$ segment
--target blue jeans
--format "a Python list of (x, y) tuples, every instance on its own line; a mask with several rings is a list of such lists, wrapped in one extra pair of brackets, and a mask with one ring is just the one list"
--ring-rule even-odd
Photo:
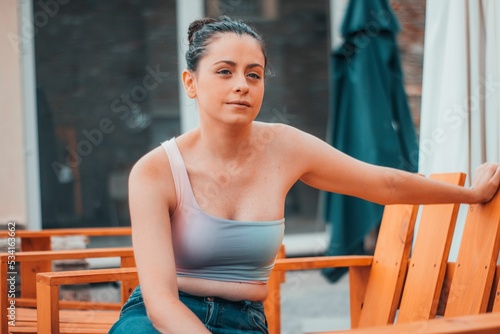
[[(245, 300), (235, 302), (215, 297), (198, 297), (179, 291), (179, 298), (205, 325), (210, 332), (216, 334), (268, 334), (267, 324), (262, 303)], [(133, 333), (142, 334), (159, 333), (153, 326), (147, 315), (140, 288), (138, 285), (132, 293), (129, 299), (122, 308), (119, 319), (110, 330), (109, 334), (125, 334)]]

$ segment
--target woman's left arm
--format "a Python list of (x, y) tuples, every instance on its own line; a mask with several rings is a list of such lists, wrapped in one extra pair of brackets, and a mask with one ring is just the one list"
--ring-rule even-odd
[(476, 171), (475, 179), (471, 188), (460, 187), (429, 179), (416, 174), (392, 168), (383, 167), (370, 164), (357, 160), (339, 151), (318, 138), (296, 129), (288, 127), (286, 135), (290, 142), (294, 143), (293, 156), (298, 158), (293, 161), (300, 175), (300, 180), (313, 187), (323, 190), (357, 197), (381, 204), (406, 203), (411, 204), (446, 203), (477, 203), (489, 201), (497, 191), (500, 181), (500, 164), (483, 164)]

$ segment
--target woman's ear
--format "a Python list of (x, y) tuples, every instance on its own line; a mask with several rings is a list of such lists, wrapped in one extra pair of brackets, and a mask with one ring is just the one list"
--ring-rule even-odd
[(182, 73), (182, 79), (186, 93), (191, 98), (196, 98), (195, 76), (196, 75), (192, 72), (188, 70), (184, 70)]

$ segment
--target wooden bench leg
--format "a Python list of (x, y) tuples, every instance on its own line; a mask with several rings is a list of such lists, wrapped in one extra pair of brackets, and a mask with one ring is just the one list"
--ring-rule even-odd
[(495, 273), (492, 290), (491, 291), (488, 309), (488, 312), (500, 312), (500, 266), (497, 266), (495, 272)]
[(358, 326), (361, 311), (363, 302), (365, 295), (366, 289), (371, 267), (350, 267), (349, 270), (350, 297), (350, 306), (351, 324), (351, 328), (357, 328)]
[[(267, 298), (264, 303), (264, 307), (266, 316), (268, 323), (268, 329), (270, 334), (281, 334), (281, 285), (285, 280), (285, 271), (277, 271), (273, 270), (271, 274), (268, 282), (269, 294)], [(286, 257), (285, 250), (284, 246), (282, 245), (278, 253), (277, 258), (282, 259)]]
[[(20, 275), (21, 279), (20, 286), (21, 298), (36, 298), (36, 292), (34, 282), (36, 282), (36, 274), (39, 272), (47, 272), (52, 271), (51, 261), (47, 260), (40, 261), (34, 262), (29, 261), (20, 263)], [(51, 237), (44, 237), (42, 238), (23, 238), (21, 242), (21, 251), (32, 251), (51, 250)]]
[[(121, 298), (122, 306), (128, 300), (131, 294), (135, 288), (139, 283), (139, 281), (137, 280), (133, 280), (131, 281), (123, 281), (121, 285)], [(135, 265), (136, 267), (134, 256), (129, 257), (122, 257), (121, 260), (121, 268), (135, 267)]]
[[(37, 292), (37, 314), (39, 334), (48, 334), (59, 333), (59, 291), (58, 286), (53, 286), (38, 282), (36, 286)], [(44, 319), (51, 319), (47, 322), (42, 320)]]

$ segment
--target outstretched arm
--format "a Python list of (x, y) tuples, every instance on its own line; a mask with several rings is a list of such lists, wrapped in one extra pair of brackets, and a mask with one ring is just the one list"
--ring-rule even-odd
[(149, 317), (156, 329), (163, 333), (209, 333), (200, 320), (179, 300), (174, 256), (171, 238), (170, 221), (170, 211), (174, 208), (176, 203), (174, 182), (171, 176), (168, 160), (161, 147), (142, 158), (132, 169), (129, 180), (129, 196), (132, 227), (132, 235), (134, 252), (143, 296)]
[(478, 168), (472, 188), (465, 188), (451, 185), (419, 176), (420, 175), (391, 168), (372, 165), (355, 159), (337, 150), (318, 138), (296, 129), (289, 127), (285, 130), (287, 140), (294, 143), (292, 156), (301, 158), (294, 160), (293, 164), (299, 164), (298, 169), (301, 181), (313, 187), (327, 191), (354, 196), (384, 205), (398, 203), (418, 204), (437, 203), (477, 203), (489, 201), (497, 191), (500, 181), (500, 164), (484, 164)]

